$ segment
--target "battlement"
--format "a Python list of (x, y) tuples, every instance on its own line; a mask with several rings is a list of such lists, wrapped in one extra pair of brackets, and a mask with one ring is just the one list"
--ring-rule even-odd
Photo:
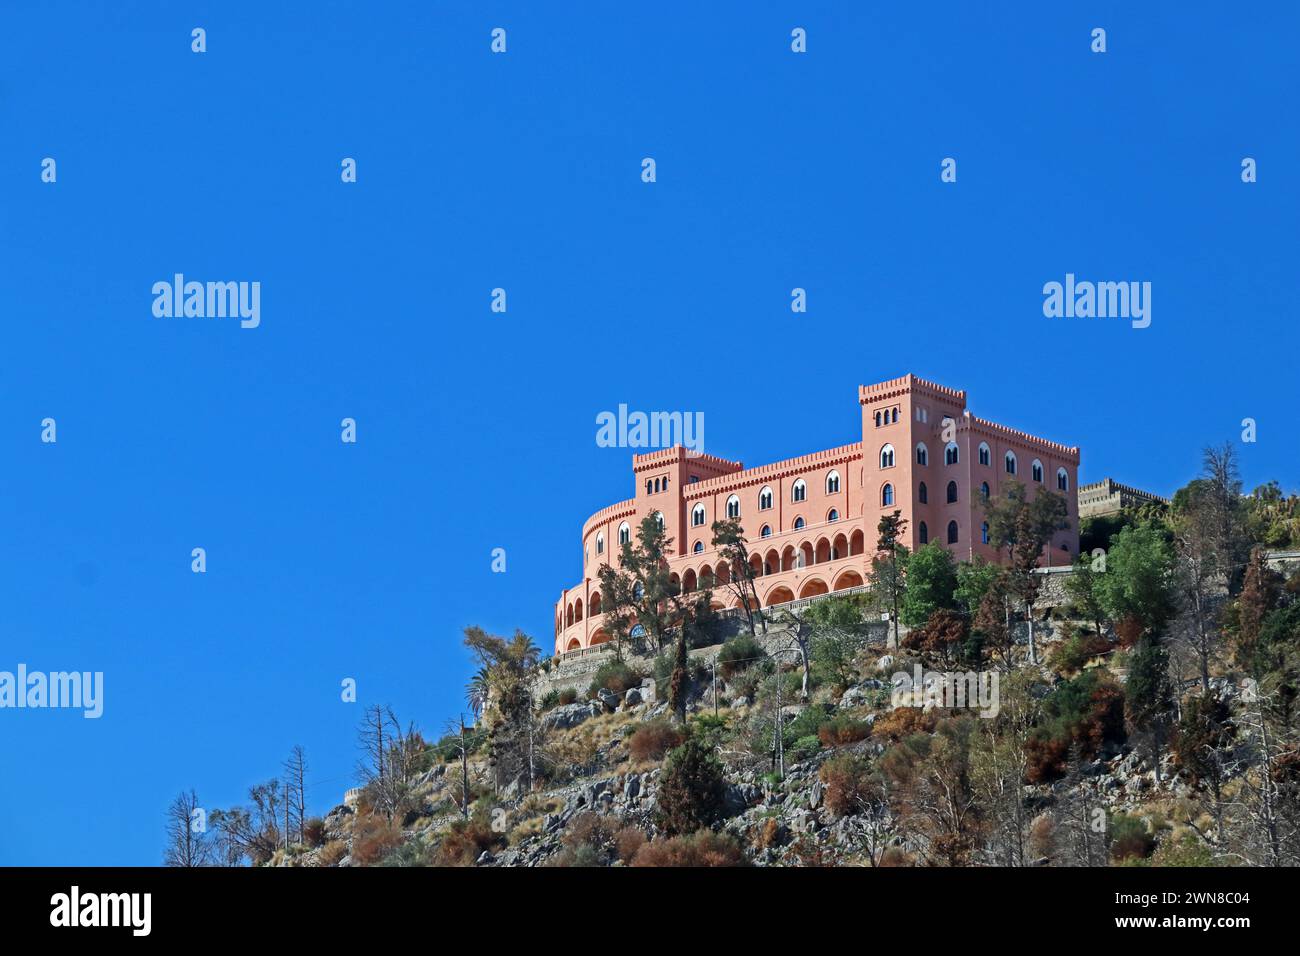
[[(1077, 463), (1081, 450), (1076, 446), (1069, 446), (1035, 436), (1025, 432), (982, 419), (968, 413), (965, 417), (968, 427), (975, 431), (1041, 448), (1067, 458)], [(959, 422), (958, 429), (963, 428)]]
[(835, 464), (860, 458), (862, 454), (862, 442), (851, 444), (791, 458), (739, 472), (689, 484), (684, 489), (683, 495), (688, 501), (720, 492), (766, 482), (787, 475), (806, 471), (811, 468)]
[(743, 463), (699, 452), (694, 452), (680, 445), (675, 445), (670, 447), (642, 454), (633, 454), (633, 471), (636, 473), (674, 463), (693, 463), (709, 469), (721, 471), (738, 471), (744, 468)]
[(967, 394), (965, 390), (952, 389), (908, 373), (907, 375), (876, 384), (859, 386), (859, 403), (863, 405), (885, 400), (904, 394), (911, 393), (924, 394), (936, 399), (956, 402), (964, 407)]

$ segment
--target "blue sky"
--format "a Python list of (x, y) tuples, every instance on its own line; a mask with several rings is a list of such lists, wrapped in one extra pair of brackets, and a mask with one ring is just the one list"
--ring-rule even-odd
[[(632, 494), (629, 451), (596, 447), (595, 414), (618, 408), (704, 412), (708, 452), (758, 464), (859, 439), (856, 386), (912, 372), (967, 391), (974, 413), (1083, 448), (1082, 472), (1169, 493), (1195, 473), (1202, 444), (1239, 436), (1244, 416), (1258, 420), (1259, 441), (1241, 448), (1244, 478), (1298, 486), (1295, 405), (1296, 68), (1297, 8), (1132, 4), (762, 4), (544, 5), (529, 3), (318, 4), (308, 13), (273, 4), (6, 4), (0, 36), (0, 297), (5, 315), (0, 387), (0, 669), (104, 671), (105, 713), (0, 710), (0, 864), (157, 864), (165, 808), (179, 789), (194, 787), (206, 807), (234, 804), (301, 742), (312, 764), (311, 810), (326, 812), (351, 783), (355, 726), (365, 703), (388, 703), (432, 736), (463, 707), (463, 626), (527, 630), (549, 650), (553, 600), (580, 576), (580, 524), (593, 510)], [(261, 323), (152, 317), (151, 285), (179, 271), (194, 279), (261, 281)], [(1152, 282), (1152, 324), (1043, 317), (1041, 287), (1065, 277)], [(339, 420), (358, 420), (358, 444), (340, 443)], [(489, 312), (490, 289), (507, 288), (508, 313)], [(789, 52), (794, 26), (808, 29), (808, 54)], [(958, 183), (939, 182), (942, 158), (958, 159)], [(340, 183), (341, 158), (357, 159), (358, 183)], [(190, 573), (191, 548), (207, 549), (208, 573)], [(808, 313), (790, 313), (793, 287), (808, 289)], [(342, 678), (358, 680), (360, 702), (340, 702)], [(42, 418), (57, 419), (58, 444), (40, 443)], [(507, 54), (488, 51), (493, 27), (507, 29)], [(1245, 156), (1258, 159), (1259, 182), (1240, 182)], [(57, 159), (57, 183), (40, 182), (42, 158)], [(1095, 26), (1108, 30), (1106, 54), (1088, 49)], [(193, 27), (207, 29), (207, 53), (190, 52)], [(494, 547), (507, 549), (507, 574), (490, 572)], [(640, 182), (645, 156), (657, 159), (658, 182)]]

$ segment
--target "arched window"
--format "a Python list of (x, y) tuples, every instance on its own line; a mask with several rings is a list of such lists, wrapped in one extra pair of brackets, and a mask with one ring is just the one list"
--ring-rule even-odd
[(603, 532), (597, 533), (596, 542), (596, 551), (597, 555), (603, 554), (605, 549), (605, 541)]
[(895, 450), (891, 444), (886, 444), (881, 448), (879, 459), (881, 468), (887, 468), (894, 467), (895, 463)]
[(704, 526), (706, 520), (706, 510), (704, 505), (701, 503), (695, 506), (692, 511), (692, 527)]
[(982, 499), (987, 502), (990, 496), (990, 485), (986, 482), (982, 482), (980, 491)]
[(646, 479), (646, 494), (648, 495), (652, 493), (653, 483), (651, 479)]
[(950, 544), (958, 543), (959, 532), (957, 523), (955, 520), (949, 522), (947, 528), (947, 542)]
[(919, 541), (922, 546), (928, 544), (928, 529), (926, 524), (923, 520), (919, 525)]
[(899, 416), (899, 411), (897, 407), (892, 410), (892, 422), (897, 423)]
[(827, 518), (827, 522), (833, 522), (838, 521), (839, 517), (839, 513), (837, 509), (832, 508), (828, 513)]
[(1057, 477), (1057, 489), (1063, 491), (1068, 491), (1069, 487), (1069, 481), (1068, 474), (1065, 468), (1058, 468)]
[[(634, 584), (633, 594), (634, 592), (634, 598), (639, 601), (644, 597), (644, 587), (639, 581)], [(636, 625), (632, 630), (630, 636), (635, 637), (644, 635), (644, 629), (642, 628), (642, 635), (637, 635), (637, 629), (641, 625)]]
[(653, 513), (659, 529), (664, 531), (665, 525), (665, 519), (662, 512), (657, 511)]
[(739, 518), (740, 514), (740, 500), (737, 495), (732, 495), (728, 500), (726, 506), (726, 514), (729, 519)]
[(878, 411), (875, 414), (875, 423), (876, 427), (882, 427), (882, 413)]
[(991, 460), (991, 451), (989, 446), (986, 442), (981, 442), (978, 449), (978, 456), (979, 464), (983, 466), (990, 466)]
[(803, 529), (805, 525), (804, 519), (801, 517), (797, 517), (794, 522), (794, 529), (797, 530)]
[(792, 488), (792, 501), (799, 502), (806, 500), (806, 484), (802, 479), (796, 480)]
[(1006, 472), (1013, 475), (1016, 474), (1017, 466), (1017, 460), (1015, 454), (1009, 450), (1005, 456), (1004, 462)]
[(627, 522), (623, 522), (618, 529), (618, 540), (620, 545), (630, 543), (630, 527)]
[(948, 504), (955, 503), (958, 501), (958, 489), (956, 481), (951, 481), (947, 483), (946, 498)]
[(917, 444), (915, 452), (917, 466), (928, 466), (928, 450), (926, 445), (922, 442)]
[(954, 442), (949, 442), (945, 447), (945, 465), (952, 465), (958, 464), (959, 460), (959, 450), (958, 445)]
[(882, 487), (881, 498), (882, 506), (890, 506), (894, 504), (894, 490), (891, 483), (887, 483)]
[(773, 493), (770, 487), (764, 487), (761, 491), (759, 497), (759, 510), (768, 510), (772, 508), (773, 504)]
[(760, 537), (765, 538), (770, 537), (772, 533), (771, 529), (769, 525), (763, 525), (760, 533)]
[(921, 504), (928, 504), (928, 490), (925, 482), (920, 482), (918, 489), (918, 502)]
[(833, 470), (827, 475), (826, 482), (826, 494), (838, 494), (840, 490), (840, 476), (838, 471)]
[(1034, 459), (1031, 464), (1031, 472), (1032, 480), (1039, 483), (1043, 482), (1043, 467), (1041, 461)]
[(704, 547), (702, 541), (697, 540), (693, 547), (693, 553), (700, 554), (704, 552)]
[(989, 545), (989, 525), (987, 521), (982, 523), (981, 528), (981, 543), (985, 545)]

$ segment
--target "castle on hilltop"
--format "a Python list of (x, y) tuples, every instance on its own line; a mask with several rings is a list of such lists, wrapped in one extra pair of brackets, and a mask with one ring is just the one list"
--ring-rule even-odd
[[(1042, 565), (1072, 564), (1078, 552), (1078, 503), (1075, 491), (1080, 449), (1039, 438), (974, 416), (966, 409), (966, 394), (911, 375), (860, 388), (862, 441), (748, 469), (742, 463), (674, 447), (632, 456), (636, 497), (605, 507), (587, 519), (582, 528), (583, 581), (563, 592), (555, 607), (555, 652), (560, 653), (597, 646), (611, 638), (603, 626), (598, 569), (614, 562), (623, 542), (633, 539), (637, 525), (648, 514), (657, 514), (672, 542), (668, 566), (685, 593), (698, 589), (701, 580), (713, 576), (724, 585), (729, 571), (712, 548), (712, 521), (728, 517), (740, 519), (758, 578), (758, 595), (764, 607), (863, 585), (869, 572), (881, 516), (899, 510), (907, 521), (903, 543), (912, 549), (938, 542), (960, 560), (1001, 558), (990, 544), (981, 502), (1012, 480), (1064, 494), (1068, 508), (1068, 529), (1057, 534), (1043, 552)], [(736, 604), (734, 596), (721, 586), (713, 593), (718, 608)]]

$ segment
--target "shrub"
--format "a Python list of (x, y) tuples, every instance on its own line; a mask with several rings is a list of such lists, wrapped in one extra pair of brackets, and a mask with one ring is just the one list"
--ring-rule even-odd
[(325, 844), (318, 857), (319, 865), (324, 866), (336, 866), (347, 854), (347, 844), (341, 840), (334, 840)]
[(809, 704), (797, 716), (790, 720), (783, 722), (782, 731), (784, 746), (788, 749), (792, 748), (800, 738), (811, 736), (817, 736), (821, 727), (829, 721), (832, 710), (829, 704)]
[(645, 832), (637, 827), (629, 825), (621, 828), (616, 835), (616, 852), (620, 860), (626, 864), (631, 864), (641, 847), (645, 845), (647, 840)]
[(643, 675), (628, 663), (621, 661), (610, 661), (601, 665), (595, 673), (588, 692), (588, 697), (595, 697), (600, 689), (604, 689), (616, 694), (622, 694), (628, 689), (639, 686)]
[(545, 694), (541, 699), (538, 705), (539, 711), (544, 712), (554, 709), (560, 702), (560, 694), (558, 690), (552, 689)]
[[(442, 737), (430, 748), (429, 752), (432, 760), (444, 763), (451, 763), (460, 760), (461, 737), (457, 734), (449, 734)], [(473, 754), (482, 748), (486, 739), (486, 735), (476, 734), (466, 734), (466, 748), (469, 754)]]
[(732, 677), (752, 667), (765, 653), (759, 643), (751, 636), (740, 636), (724, 643), (717, 656), (719, 671), (724, 680), (731, 681)]
[(902, 867), (911, 866), (913, 861), (904, 850), (898, 847), (889, 847), (883, 853), (879, 865), (881, 867)]
[(798, 763), (809, 759), (821, 750), (821, 742), (816, 734), (798, 738), (786, 752), (789, 757)]
[(823, 799), (828, 810), (836, 816), (852, 815), (860, 811), (864, 801), (868, 799), (869, 791), (870, 766), (867, 760), (859, 756), (846, 754), (828, 759), (819, 770), (819, 778), (826, 787)]
[(503, 836), (493, 831), (485, 815), (477, 815), (467, 820), (462, 818), (453, 822), (433, 855), (433, 863), (437, 866), (473, 866), (483, 852), (505, 844)]
[(1178, 766), (1187, 773), (1193, 786), (1199, 786), (1225, 773), (1218, 759), (1222, 751), (1228, 747), (1234, 738), (1236, 730), (1228, 704), (1213, 695), (1190, 697), (1184, 704), (1182, 718), (1176, 729), (1172, 748)]
[(841, 746), (865, 739), (871, 734), (871, 726), (865, 721), (846, 715), (838, 715), (822, 725), (818, 730), (817, 736), (826, 747), (834, 747)]
[(311, 817), (303, 825), (303, 834), (304, 842), (310, 847), (314, 848), (323, 846), (326, 841), (326, 828), (323, 820), (318, 817)]
[(622, 826), (614, 818), (586, 812), (573, 817), (562, 839), (562, 850), (547, 862), (547, 866), (572, 867), (606, 866), (617, 858), (626, 863), (631, 861), (646, 839), (644, 832), (634, 826)]
[(1217, 860), (1213, 851), (1193, 833), (1189, 831), (1177, 836), (1161, 840), (1152, 858), (1152, 865), (1163, 867), (1204, 867), (1222, 865), (1221, 861)]
[(896, 742), (917, 733), (932, 733), (937, 723), (937, 717), (933, 712), (915, 707), (896, 707), (882, 715), (873, 724), (871, 732), (873, 736), (886, 738)]
[(637, 761), (662, 760), (666, 753), (681, 745), (685, 739), (685, 733), (665, 720), (655, 720), (641, 724), (626, 741), (631, 757)]
[(1078, 742), (1081, 757), (1093, 758), (1105, 742), (1121, 742), (1124, 738), (1124, 692), (1105, 672), (1098, 669), (1088, 671), (1072, 680), (1061, 683), (1043, 701), (1044, 720), (1032, 733), (1027, 743), (1029, 762), (1027, 778), (1030, 783), (1050, 782), (1064, 775), (1071, 744)]
[(425, 867), (429, 865), (430, 856), (428, 845), (422, 840), (417, 838), (404, 841), (385, 855), (379, 865), (385, 867)]
[(1145, 823), (1139, 818), (1119, 813), (1110, 818), (1111, 851), (1112, 859), (1117, 862), (1129, 859), (1143, 859), (1149, 856), (1155, 847), (1155, 840), (1148, 831)]
[(1093, 633), (1078, 633), (1073, 635), (1058, 646), (1050, 658), (1050, 667), (1062, 674), (1068, 675), (1077, 673), (1092, 658), (1108, 652), (1111, 648), (1110, 642), (1103, 636)]
[(565, 688), (559, 692), (558, 705), (565, 706), (576, 702), (579, 694), (575, 688)]
[(724, 797), (725, 783), (721, 765), (711, 751), (695, 738), (691, 738), (671, 752), (661, 778), (658, 802), (659, 825), (670, 835), (690, 833), (709, 826), (719, 818)]
[(647, 843), (640, 847), (631, 864), (638, 867), (724, 867), (747, 866), (748, 862), (739, 843), (729, 835), (701, 830), (695, 833)]
[(960, 657), (969, 637), (969, 626), (963, 615), (951, 609), (939, 608), (932, 612), (923, 625), (914, 627), (901, 642), (903, 648), (919, 651), (923, 654), (937, 657), (946, 664)]
[(351, 857), (354, 865), (370, 866), (379, 862), (391, 851), (401, 844), (403, 838), (401, 829), (381, 816), (371, 815), (360, 818), (354, 826)]
[(737, 675), (732, 679), (728, 680), (728, 685), (736, 698), (745, 697), (753, 704), (759, 688), (761, 676), (757, 669), (751, 669)]

